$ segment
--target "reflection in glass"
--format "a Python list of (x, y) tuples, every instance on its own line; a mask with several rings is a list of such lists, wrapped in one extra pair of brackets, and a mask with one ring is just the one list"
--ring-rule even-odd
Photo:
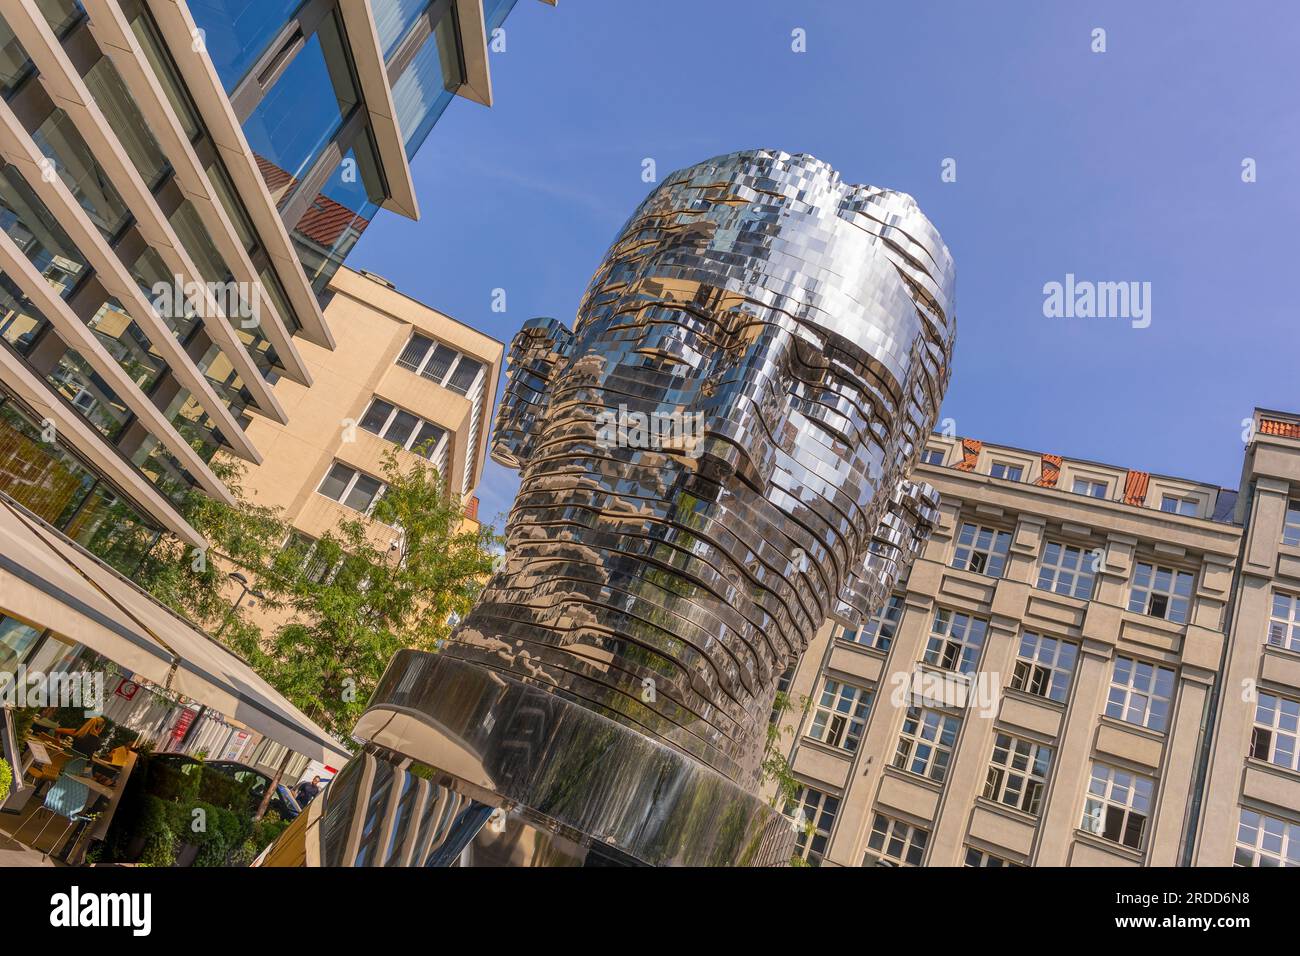
[(302, 0), (190, 0), (188, 5), (197, 27), (204, 31), (204, 44), (226, 93), (231, 93), (269, 44), (284, 27)]
[(66, 112), (56, 108), (42, 124), (31, 134), (31, 138), (47, 159), (52, 162), (60, 177), (107, 241), (111, 242), (130, 216), (128, 209)]
[(104, 56), (82, 76), (96, 103), (105, 117), (144, 181), (151, 190), (156, 188), (171, 169), (144, 118), (109, 57)]
[(5, 164), (0, 171), (0, 226), (29, 259), (33, 265), (65, 299), (87, 267), (85, 261), (57, 221), (28, 185), (15, 167)]
[(368, 143), (361, 151), (350, 150), (325, 186), (295, 226), (293, 236), (299, 257), (315, 292), (320, 295), (370, 223), (383, 196), (376, 159)]
[(455, 43), (455, 29), (450, 16), (442, 18), (430, 38), (409, 63), (392, 87), (394, 104), (400, 128), (405, 136), (405, 148), (408, 159), (413, 157), (451, 100), (462, 79)]
[(295, 184), (319, 156), (358, 101), (339, 34), (334, 24), (327, 21), (304, 45), (244, 123), (244, 132), (272, 191), (281, 201), (293, 190), (273, 181), (275, 170)]

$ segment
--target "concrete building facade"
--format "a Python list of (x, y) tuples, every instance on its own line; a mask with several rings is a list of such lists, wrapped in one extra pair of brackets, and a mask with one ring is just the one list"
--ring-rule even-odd
[(1256, 839), (1255, 863), (1299, 862), (1300, 781), (1294, 748), (1300, 629), (1292, 630), (1300, 525), (1300, 425), (1295, 417), (1257, 411), (1242, 477), (1248, 496), (1204, 483), (938, 435), (931, 438), (916, 476), (941, 492), (941, 522), (909, 576), (879, 612), (859, 628), (830, 620), (787, 681), (790, 708), (778, 716), (784, 750), (803, 789), (786, 810), (800, 829), (800, 854), (813, 864), (919, 866), (1132, 866), (1249, 863), (1241, 841)]

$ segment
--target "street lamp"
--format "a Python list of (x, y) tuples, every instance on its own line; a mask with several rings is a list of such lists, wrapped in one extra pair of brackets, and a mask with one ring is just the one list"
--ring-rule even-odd
[[(259, 590), (251, 587), (247, 577), (240, 572), (230, 572), (228, 577), (241, 585), (241, 592), (232, 604), (221, 625), (214, 636), (219, 638), (247, 594), (255, 598), (265, 600), (265, 595)], [(250, 602), (250, 607), (256, 606), (256, 602)]]

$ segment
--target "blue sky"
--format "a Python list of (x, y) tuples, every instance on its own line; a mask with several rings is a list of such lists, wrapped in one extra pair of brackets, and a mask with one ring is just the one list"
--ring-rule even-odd
[[(1242, 422), (1255, 406), (1300, 410), (1300, 317), (1294, 295), (1300, 214), (1300, 111), (1295, 50), (1300, 49), (1300, 7), (1289, 3), (1127, 2), (779, 2), (775, 0), (563, 0), (558, 7), (520, 0), (506, 23), (506, 51), (492, 55), (494, 107), (454, 101), (412, 164), (423, 217), (416, 223), (385, 212), (368, 231), (347, 264), (384, 274), (402, 291), (506, 342), (528, 316), (553, 315), (570, 323), (584, 287), (620, 225), (651, 186), (641, 180), (642, 160), (653, 157), (660, 174), (715, 155), (757, 145), (811, 153), (837, 167), (847, 179), (911, 192), (944, 236), (957, 264), (957, 343), (954, 375), (943, 409), (962, 436), (1237, 486)], [(1043, 286), (1068, 274), (1087, 280), (1150, 282), (1150, 327), (1137, 329), (1125, 319), (1045, 318)], [(480, 490), (484, 518), (505, 514), (517, 484), (514, 473), (489, 463)], [(1091, 52), (1093, 28), (1106, 30), (1106, 53)], [(956, 159), (956, 182), (940, 181), (944, 159)], [(1242, 160), (1256, 161), (1257, 182), (1242, 182)], [(807, 52), (790, 50), (795, 28), (806, 31)], [(490, 310), (495, 288), (506, 290), (506, 312)]]

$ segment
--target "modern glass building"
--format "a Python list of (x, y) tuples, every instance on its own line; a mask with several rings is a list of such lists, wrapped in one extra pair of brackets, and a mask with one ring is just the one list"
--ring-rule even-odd
[(253, 464), (262, 458), (245, 431), (256, 417), (283, 425), (288, 419), (272, 388), (281, 377), (308, 386), (312, 379), (297, 342), (332, 348), (335, 341), (322, 313), (331, 278), (380, 209), (419, 216), (408, 163), (456, 96), (491, 105), (488, 44), (516, 0), (13, 0), (0, 16), (0, 491), (126, 572), (164, 529), (201, 545), (177, 507), (191, 488), (229, 497), (211, 462), (219, 449)]

